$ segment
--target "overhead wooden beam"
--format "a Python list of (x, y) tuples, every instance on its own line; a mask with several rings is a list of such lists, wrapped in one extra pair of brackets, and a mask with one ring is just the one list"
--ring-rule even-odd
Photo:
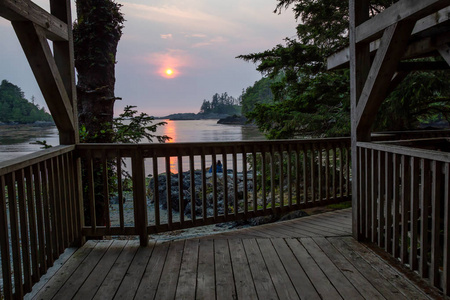
[(369, 42), (380, 37), (385, 29), (397, 22), (404, 21), (416, 21), (450, 5), (450, 0), (402, 0), (387, 8), (381, 13), (377, 15), (360, 25), (356, 29), (356, 43), (363, 42)]
[(21, 44), (35, 77), (54, 120), (60, 132), (60, 137), (63, 136), (63, 140), (60, 140), (61, 144), (75, 144), (75, 131), (79, 129), (75, 128), (73, 109), (58, 68), (53, 57), (52, 53), (46, 38), (44, 30), (31, 22), (18, 22), (14, 21), (12, 24)]
[(47, 38), (53, 41), (68, 41), (68, 25), (56, 17), (46, 11), (31, 1), (29, 0), (0, 0), (0, 16), (5, 18), (12, 22), (19, 21), (29, 21), (38, 25), (44, 29), (45, 35)]
[(357, 130), (366, 134), (370, 134), (370, 128), (374, 121), (379, 107), (385, 98), (391, 82), (401, 58), (404, 52), (410, 35), (415, 22), (403, 21), (390, 26), (385, 31), (381, 40), (381, 44), (378, 50), (371, 68), (360, 99), (357, 106), (356, 115)]
[[(440, 10), (417, 21), (417, 22), (412, 32), (412, 39), (415, 40), (416, 36), (425, 36), (429, 35), (433, 33), (432, 29), (437, 26), (447, 28), (450, 26), (450, 6)], [(344, 67), (348, 67), (349, 60), (350, 56), (350, 51), (349, 46), (340, 51), (335, 53), (327, 58), (327, 66), (328, 70)], [(380, 41), (376, 40), (370, 43), (370, 50), (372, 54), (379, 48)], [(422, 52), (425, 51), (424, 43), (421, 43)], [(445, 33), (443, 34), (437, 34), (443, 37), (440, 39), (445, 39)], [(428, 37), (427, 40), (432, 40), (435, 38)], [(429, 51), (433, 51), (437, 49), (432, 49)], [(446, 34), (448, 35), (448, 31)]]
[(450, 67), (450, 45), (446, 44), (446, 45), (441, 46), (438, 50), (441, 55)]

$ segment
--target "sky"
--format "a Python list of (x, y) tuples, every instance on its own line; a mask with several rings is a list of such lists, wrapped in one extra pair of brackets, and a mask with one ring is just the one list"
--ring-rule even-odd
[[(226, 92), (237, 98), (246, 87), (250, 86), (262, 77), (254, 64), (234, 58), (238, 55), (264, 51), (282, 43), (284, 38), (295, 36), (296, 21), (291, 10), (285, 11), (280, 15), (272, 13), (276, 5), (276, 0), (230, 0), (226, 1), (212, 0), (128, 0), (118, 2), (123, 5), (122, 11), (126, 20), (123, 34), (118, 47), (116, 71), (116, 96), (124, 99), (115, 103), (115, 115), (119, 115), (125, 105), (136, 105), (139, 110), (154, 116), (163, 116), (173, 113), (192, 112), (197, 113), (204, 99), (211, 100), (213, 94)], [(0, 17), (0, 35), (2, 42), (0, 49), (0, 80), (6, 79), (22, 88), (28, 100), (34, 95), (36, 103), (42, 106), (45, 102), (9, 21)], [(48, 0), (34, 0), (37, 4), (48, 10)], [(167, 68), (173, 71), (169, 76), (166, 72)]]

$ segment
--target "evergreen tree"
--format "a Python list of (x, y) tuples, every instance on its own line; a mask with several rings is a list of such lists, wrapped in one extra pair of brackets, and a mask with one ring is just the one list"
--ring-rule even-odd
[(6, 80), (2, 80), (0, 87), (0, 122), (7, 123), (18, 123), (23, 124), (32, 123), (39, 121), (52, 122), (52, 117), (45, 110), (34, 103), (34, 97), (32, 97), (32, 103), (25, 99), (23, 91), (17, 86), (11, 83)]
[[(274, 12), (281, 13), (283, 9), (292, 8), (299, 23), (297, 27), (297, 39), (286, 38), (285, 45), (277, 45), (272, 49), (259, 53), (237, 56), (247, 61), (258, 63), (257, 70), (272, 79), (281, 76), (280, 80), (272, 83), (271, 87), (274, 97), (274, 103), (256, 104), (254, 110), (246, 114), (271, 138), (289, 138), (299, 136), (337, 136), (350, 135), (349, 70), (339, 70), (330, 72), (326, 71), (326, 58), (348, 44), (348, 35), (349, 17), (348, 2), (339, 0), (279, 0)], [(444, 86), (440, 86), (435, 92), (435, 96), (429, 105), (435, 105), (435, 109), (445, 110), (446, 103), (441, 101), (448, 95)], [(371, 1), (371, 15), (377, 14), (396, 1), (388, 0)], [(375, 129), (383, 130), (392, 128), (391, 120), (385, 115), (380, 114), (380, 118), (386, 118), (377, 122), (380, 127)], [(383, 106), (395, 103), (400, 95), (393, 92)], [(417, 79), (416, 75), (411, 74), (404, 83), (409, 85), (415, 82), (410, 80)], [(416, 122), (403, 122), (402, 130), (412, 125)], [(435, 73), (440, 83), (443, 79), (442, 75)], [(406, 104), (411, 104), (416, 101), (402, 101)]]

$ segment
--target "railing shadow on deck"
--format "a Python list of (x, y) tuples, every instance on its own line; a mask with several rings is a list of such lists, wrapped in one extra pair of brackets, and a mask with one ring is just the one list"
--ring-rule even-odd
[[(347, 200), (351, 192), (349, 138), (247, 142), (127, 145), (123, 144), (85, 144), (55, 147), (0, 164), (0, 246), (2, 270), (2, 295), (6, 298), (22, 298), (48, 269), (65, 249), (71, 245), (81, 244), (86, 236), (97, 237), (108, 235), (140, 235), (141, 244), (147, 244), (148, 234), (178, 229), (219, 223), (265, 215), (275, 215), (299, 209)], [(104, 211), (102, 220), (96, 220), (99, 209)], [(116, 219), (112, 218), (113, 208), (117, 208)], [(219, 159), (222, 163), (223, 173), (219, 173)], [(110, 204), (115, 197), (117, 204)], [(128, 178), (123, 171), (130, 173)]]

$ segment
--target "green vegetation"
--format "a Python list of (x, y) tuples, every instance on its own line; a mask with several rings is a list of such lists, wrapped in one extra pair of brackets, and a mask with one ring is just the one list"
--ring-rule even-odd
[[(291, 6), (298, 22), (297, 31), (297, 38), (286, 38), (284, 46), (280, 44), (269, 50), (263, 52), (237, 56), (243, 60), (258, 63), (257, 70), (270, 79), (275, 80), (271, 85), (274, 103), (256, 103), (253, 110), (244, 110), (247, 118), (255, 123), (270, 138), (291, 138), (303, 136), (349, 136), (350, 130), (349, 70), (326, 71), (326, 60), (328, 56), (348, 45), (349, 10), (347, 1), (333, 0), (278, 0), (275, 12), (280, 13)], [(417, 128), (420, 123), (429, 120), (449, 120), (450, 102), (450, 86), (444, 72), (411, 72), (400, 86), (391, 93), (381, 107), (374, 130), (404, 130)], [(387, 0), (372, 0), (371, 5), (371, 15), (376, 14), (397, 1)]]
[(211, 101), (204, 100), (200, 110), (199, 114), (212, 114), (210, 113), (219, 114), (224, 114), (233, 115), (241, 113), (241, 108), (239, 105), (239, 101), (225, 92), (220, 95), (217, 93), (213, 95)]
[(22, 89), (6, 80), (3, 80), (0, 85), (0, 122), (7, 123), (18, 123), (22, 124), (33, 123), (38, 121), (51, 122), (53, 121), (51, 115), (45, 111), (45, 109), (34, 103), (34, 99), (32, 96), (32, 103), (25, 99)]
[(255, 109), (257, 104), (268, 104), (273, 103), (273, 98), (274, 100), (273, 94), (271, 88), (272, 84), (276, 83), (277, 80), (272, 79), (267, 77), (263, 77), (263, 78), (255, 82), (253, 86), (248, 87), (243, 91), (241, 96), (242, 114), (246, 115)]
[(346, 201), (344, 202), (333, 204), (327, 205), (327, 208), (334, 209), (343, 209), (352, 207), (352, 202), (350, 201)]

